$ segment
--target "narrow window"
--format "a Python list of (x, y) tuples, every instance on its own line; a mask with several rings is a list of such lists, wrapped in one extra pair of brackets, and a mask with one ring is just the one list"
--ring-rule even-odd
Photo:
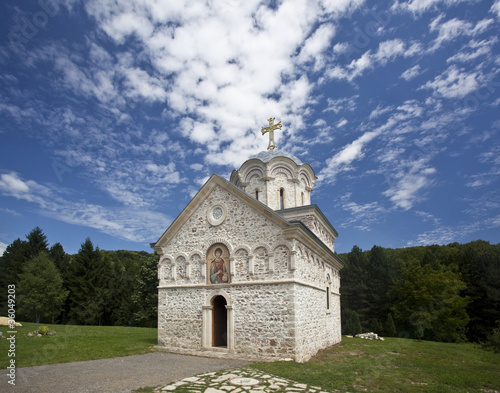
[(280, 190), (280, 209), (284, 209), (284, 190), (282, 187)]
[(301, 205), (303, 206), (305, 204), (304, 199), (304, 192), (302, 192), (301, 195)]
[(257, 189), (255, 192), (255, 196), (258, 201), (259, 199), (259, 192)]
[(330, 288), (328, 287), (326, 288), (327, 304), (327, 310), (331, 309), (330, 308)]

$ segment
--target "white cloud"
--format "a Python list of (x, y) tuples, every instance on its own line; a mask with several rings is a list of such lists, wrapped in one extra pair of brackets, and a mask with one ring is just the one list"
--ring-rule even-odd
[(416, 66), (410, 68), (401, 74), (401, 78), (406, 79), (404, 80), (408, 81), (416, 77), (422, 73), (420, 65), (416, 65)]
[(478, 22), (475, 26), (470, 22), (469, 22), (455, 18), (442, 23), (442, 21), (445, 16), (441, 14), (430, 23), (430, 31), (433, 32), (437, 31), (438, 35), (430, 49), (432, 51), (437, 49), (442, 46), (443, 43), (454, 40), (461, 36), (475, 37), (488, 29), (493, 22), (493, 19), (484, 19)]
[(436, 173), (436, 169), (425, 165), (425, 160), (421, 160), (410, 163), (410, 169), (401, 168), (399, 173), (396, 177), (398, 180), (387, 190), (383, 194), (388, 197), (393, 202), (396, 207), (408, 210), (412, 208), (421, 198), (421, 191), (432, 184), (432, 175)]
[(491, 39), (478, 41), (476, 40), (472, 40), (466, 45), (459, 50), (458, 53), (447, 59), (447, 63), (454, 62), (469, 62), (474, 60), (481, 56), (486, 56), (492, 53), (492, 48), (498, 41), (498, 37), (492, 37)]
[(387, 209), (381, 206), (379, 202), (375, 201), (362, 204), (357, 203), (351, 200), (352, 196), (350, 192), (340, 198), (342, 209), (350, 213), (350, 217), (342, 222), (342, 227), (353, 228), (363, 231), (370, 231), (374, 224), (380, 224), (381, 220), (383, 220), (383, 216), (387, 213)]
[(393, 61), (399, 57), (411, 57), (419, 54), (423, 51), (421, 43), (415, 42), (405, 42), (400, 39), (394, 39), (381, 42), (376, 52), (372, 53), (370, 50), (365, 52), (357, 59), (352, 60), (350, 64), (345, 67), (337, 65), (330, 68), (326, 71), (326, 75), (331, 79), (335, 79), (351, 81), (365, 73), (365, 71), (372, 69), (378, 66), (384, 66), (389, 62)]
[(500, 18), (500, 0), (496, 0), (494, 4), (492, 6), (490, 10), (490, 12), (495, 13), (497, 18)]
[(394, 9), (399, 9), (411, 12), (417, 15), (429, 10), (434, 9), (441, 5), (448, 7), (462, 2), (470, 1), (472, 0), (415, 0), (405, 1), (401, 3), (399, 0), (396, 0), (393, 6)]
[[(105, 207), (90, 203), (78, 201), (69, 201), (64, 198), (64, 191), (59, 193), (59, 188), (48, 187), (31, 180), (23, 181), (16, 172), (1, 175), (0, 186), (0, 193), (30, 202), (38, 207), (38, 213), (67, 223), (85, 226), (97, 229), (106, 234), (131, 241), (140, 242), (155, 240), (157, 234), (162, 232), (169, 225), (172, 220), (163, 214), (143, 208), (129, 206), (125, 209), (121, 206), (109, 206)], [(122, 196), (116, 199), (128, 199)]]
[(469, 73), (465, 72), (454, 65), (452, 65), (443, 73), (435, 78), (432, 82), (429, 81), (419, 89), (429, 89), (433, 90), (435, 94), (448, 98), (462, 98), (479, 88), (478, 80), (480, 79), (480, 74), (477, 72), (473, 72)]
[[(152, 71), (141, 69), (129, 57), (117, 67), (124, 79), (125, 95), (157, 101), (167, 101), (174, 115), (181, 119), (181, 130), (187, 138), (208, 148), (207, 161), (235, 165), (241, 164), (243, 158), (262, 149), (262, 144), (257, 132), (270, 114), (278, 118), (295, 118), (287, 131), (291, 136), (300, 124), (315, 82), (308, 79), (305, 72), (321, 70), (328, 62), (327, 52), (336, 29), (335, 19), (360, 7), (364, 0), (322, 1), (286, 0), (273, 9), (257, 1), (227, 2), (188, 2), (166, 3), (154, 1), (135, 2), (89, 1), (85, 7), (105, 33), (120, 45), (132, 36), (143, 45), (140, 55), (149, 59), (153, 67)], [(244, 149), (239, 151), (239, 140), (244, 140)], [(223, 154), (219, 151), (222, 144), (228, 142)], [(256, 130), (249, 135), (248, 129)]]
[(341, 111), (354, 111), (357, 106), (356, 101), (359, 97), (359, 94), (348, 98), (333, 99), (329, 97), (327, 99), (327, 108), (323, 112), (329, 111), (333, 111), (336, 115)]
[(328, 183), (333, 183), (339, 173), (352, 170), (350, 165), (353, 161), (361, 159), (364, 155), (363, 148), (381, 133), (381, 129), (367, 132), (357, 139), (346, 146), (332, 157), (326, 161), (326, 166), (321, 171), (317, 178), (321, 181), (325, 181)]
[(8, 245), (8, 244), (1, 242), (0, 243), (0, 256), (2, 256), (6, 249)]

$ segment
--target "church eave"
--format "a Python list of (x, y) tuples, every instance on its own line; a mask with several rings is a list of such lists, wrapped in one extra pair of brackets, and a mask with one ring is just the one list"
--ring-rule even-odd
[(310, 230), (306, 225), (299, 221), (290, 221), (291, 226), (284, 230), (287, 239), (294, 239), (309, 247), (314, 250), (326, 260), (339, 270), (343, 268), (344, 264), (338, 255), (334, 252)]
[(313, 211), (317, 213), (323, 224), (329, 228), (336, 239), (338, 236), (338, 232), (323, 213), (319, 207), (315, 203), (310, 205), (298, 206), (293, 208), (283, 209), (275, 212), (283, 216), (289, 220), (294, 220), (290, 217), (285, 216), (295, 213), (307, 213)]

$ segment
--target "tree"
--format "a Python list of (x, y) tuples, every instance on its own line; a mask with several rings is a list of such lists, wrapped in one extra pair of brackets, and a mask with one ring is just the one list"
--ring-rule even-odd
[(404, 268), (402, 277), (395, 284), (390, 293), (393, 300), (392, 312), (397, 323), (412, 337), (438, 341), (457, 342), (465, 340), (465, 328), (469, 318), (466, 312), (466, 308), (469, 301), (467, 297), (460, 296), (460, 292), (465, 289), (465, 285), (454, 272), (448, 269), (434, 270), (431, 264), (422, 265), (417, 261), (412, 261)]
[(157, 290), (158, 280), (157, 276), (159, 257), (157, 254), (149, 254), (141, 267), (137, 278), (132, 296), (133, 304), (136, 310), (134, 316), (136, 325), (146, 327), (157, 327), (158, 294), (158, 288)]
[(48, 242), (46, 237), (42, 230), (37, 226), (26, 236), (27, 240), (26, 259), (28, 260), (33, 258), (37, 256), (41, 252), (48, 252)]
[(396, 330), (393, 318), (391, 313), (389, 313), (386, 320), (384, 328), (384, 334), (387, 336), (392, 337), (396, 336), (397, 331)]
[(467, 334), (468, 338), (473, 341), (484, 341), (497, 325), (500, 320), (500, 247), (491, 245), (487, 242), (481, 241), (475, 241), (467, 244), (461, 251), (458, 262), (459, 268), (463, 278), (467, 286), (464, 293), (472, 299), (466, 311), (470, 317)]
[(345, 334), (351, 335), (355, 335), (361, 333), (362, 330), (359, 318), (359, 315), (354, 311), (352, 311), (349, 316), (349, 317), (345, 326)]
[(346, 266), (342, 270), (342, 301), (341, 303), (342, 319), (347, 321), (351, 312), (355, 311), (363, 320), (369, 309), (369, 296), (370, 290), (367, 284), (368, 280), (367, 259), (360, 247), (354, 245), (350, 253), (343, 257)]
[(63, 288), (62, 279), (54, 263), (45, 252), (41, 252), (28, 261), (20, 275), (20, 280), (17, 291), (19, 302), (19, 314), (26, 320), (39, 323), (41, 319), (52, 322), (59, 314), (63, 304), (68, 294)]
[(106, 313), (109, 309), (110, 297), (111, 292), (109, 288), (111, 277), (111, 267), (108, 259), (104, 257), (98, 247), (94, 247), (89, 237), (81, 245), (79, 252), (73, 257), (68, 272), (68, 287), (70, 291), (70, 306), (69, 317), (71, 321), (78, 324), (93, 325), (102, 325), (106, 319)]
[(26, 261), (27, 243), (19, 238), (6, 247), (6, 249), (0, 259), (0, 315), (6, 315), (7, 311), (7, 301), (8, 297), (7, 295), (8, 285), (18, 285), (18, 278)]

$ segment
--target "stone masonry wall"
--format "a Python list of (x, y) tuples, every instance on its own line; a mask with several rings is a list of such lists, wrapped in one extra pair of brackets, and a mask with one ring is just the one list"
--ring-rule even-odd
[(313, 356), (321, 349), (331, 346), (341, 341), (340, 314), (340, 297), (336, 294), (331, 294), (329, 305), (331, 307), (327, 310), (327, 292), (309, 287), (303, 286), (298, 286), (296, 293), (296, 334), (297, 346), (296, 361), (303, 362), (308, 360)]
[[(233, 286), (221, 289), (229, 298), (234, 311), (234, 323), (235, 353), (258, 357), (282, 359), (287, 358), (295, 359), (295, 317), (293, 284), (277, 285)], [(202, 350), (202, 306), (211, 301), (210, 296), (213, 291), (208, 288), (199, 288), (195, 290), (188, 288), (175, 288), (163, 289), (159, 288), (159, 319), (158, 340), (160, 345), (175, 349)]]

